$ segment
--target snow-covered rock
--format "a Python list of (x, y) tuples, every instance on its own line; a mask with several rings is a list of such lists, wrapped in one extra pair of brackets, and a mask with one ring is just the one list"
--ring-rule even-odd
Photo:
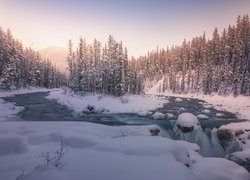
[(225, 114), (223, 113), (216, 113), (216, 115), (215, 113), (216, 117), (220, 118), (224, 118), (225, 116)]
[(166, 117), (170, 120), (171, 119), (176, 119), (176, 116), (175, 115), (170, 113), (166, 113)]
[(179, 114), (183, 113), (187, 111), (184, 107), (182, 107), (178, 109), (178, 114)]
[(198, 113), (197, 118), (202, 119), (208, 119), (208, 116), (203, 114), (199, 114)]
[(178, 125), (182, 128), (190, 128), (194, 129), (195, 127), (199, 126), (199, 122), (196, 116), (190, 113), (183, 113), (179, 115), (176, 122), (176, 126), (178, 126)]
[(244, 167), (248, 170), (249, 173), (250, 171), (250, 149), (247, 149), (245, 150), (232, 153), (226, 157), (230, 160), (233, 161), (238, 164)]
[(240, 148), (243, 150), (248, 149), (250, 149), (250, 122), (248, 121), (245, 122), (233, 123), (232, 123), (225, 125), (222, 126), (218, 129), (221, 131), (227, 131), (229, 135), (230, 133), (231, 139), (235, 142), (236, 142), (240, 144)]
[(202, 113), (209, 114), (211, 111), (209, 109), (205, 109), (201, 111)]
[(176, 98), (175, 101), (180, 102), (184, 100), (180, 98)]
[(155, 120), (163, 120), (165, 117), (166, 116), (162, 113), (158, 111), (156, 112), (152, 115), (152, 118)]

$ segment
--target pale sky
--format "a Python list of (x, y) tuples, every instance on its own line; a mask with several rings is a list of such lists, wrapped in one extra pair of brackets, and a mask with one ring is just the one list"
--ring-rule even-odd
[(173, 45), (180, 45), (184, 38), (191, 41), (191, 38), (203, 34), (204, 30), (210, 36), (216, 26), (221, 31), (230, 24), (234, 25), (238, 15), (250, 14), (250, 0), (0, 0), (0, 26), (5, 29), (9, 27), (15, 37), (21, 40), (26, 46), (30, 46), (36, 49), (41, 49), (50, 46), (54, 46), (67, 47), (68, 40), (72, 39), (76, 47), (80, 36), (85, 37), (89, 43), (95, 38), (103, 43), (106, 41), (109, 34), (113, 35), (117, 41), (123, 40), (123, 44), (127, 46), (130, 56), (137, 56), (146, 54), (148, 50), (153, 50), (158, 46), (164, 48)]

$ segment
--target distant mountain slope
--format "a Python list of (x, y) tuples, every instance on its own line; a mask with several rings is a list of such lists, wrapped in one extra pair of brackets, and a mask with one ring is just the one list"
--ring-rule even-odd
[(51, 64), (56, 64), (57, 68), (62, 71), (64, 72), (68, 71), (66, 70), (67, 66), (66, 59), (67, 53), (67, 49), (66, 49), (62, 47), (52, 46), (50, 46), (46, 48), (39, 51), (41, 55), (45, 58), (51, 59), (49, 60), (53, 63)]

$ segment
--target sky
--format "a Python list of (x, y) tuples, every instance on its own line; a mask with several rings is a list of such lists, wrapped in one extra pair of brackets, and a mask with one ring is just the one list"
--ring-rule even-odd
[(77, 47), (80, 36), (86, 39), (90, 43), (95, 38), (103, 43), (105, 43), (109, 34), (113, 35), (117, 41), (123, 41), (123, 43), (128, 49), (129, 55), (137, 57), (146, 54), (148, 50), (153, 50), (158, 46), (161, 48), (174, 45), (180, 45), (184, 39), (190, 40), (196, 36), (202, 35), (204, 30), (209, 37), (216, 26), (221, 31), (230, 24), (235, 24), (238, 15), (250, 14), (250, 0), (0, 0), (0, 26), (4, 29), (9, 28), (15, 37), (21, 40), (24, 44), (38, 50), (50, 46), (55, 46), (66, 47), (70, 38)]

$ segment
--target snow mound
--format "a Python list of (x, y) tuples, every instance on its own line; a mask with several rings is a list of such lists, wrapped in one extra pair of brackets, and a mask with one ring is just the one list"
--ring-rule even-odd
[(189, 158), (189, 153), (187, 149), (182, 145), (170, 139), (165, 138), (161, 137), (147, 136), (149, 137), (141, 136), (135, 136), (137, 137), (132, 137), (116, 138), (107, 140), (100, 144), (94, 147), (95, 150), (113, 152), (118, 152), (126, 155), (133, 156), (159, 157), (166, 155), (170, 155), (174, 157), (176, 160), (184, 165), (189, 166), (191, 162)]
[(142, 112), (138, 112), (137, 115), (137, 116), (141, 117), (145, 117), (148, 116), (148, 112), (144, 111), (140, 111)]
[(174, 114), (168, 113), (166, 113), (167, 118), (170, 119), (175, 119), (176, 118)]
[(165, 115), (162, 113), (158, 111), (156, 112), (152, 115), (152, 118), (155, 120), (161, 120), (165, 118)]
[(190, 113), (183, 113), (179, 115), (176, 122), (176, 125), (180, 125), (182, 127), (195, 127), (200, 124), (199, 123), (199, 122), (196, 116)]
[(209, 109), (205, 109), (201, 111), (202, 113), (209, 114), (211, 111)]
[(24, 153), (28, 151), (28, 146), (24, 139), (20, 136), (12, 135), (6, 135), (2, 134), (0, 137), (0, 156), (7, 155), (17, 154)]
[(175, 101), (180, 102), (182, 102), (184, 100), (180, 98), (176, 98)]
[(203, 158), (196, 160), (192, 169), (193, 171), (200, 180), (248, 180), (250, 179), (250, 175), (244, 168), (239, 166), (235, 163), (231, 161), (225, 159), (219, 158)]
[(24, 107), (17, 106), (16, 107), (14, 103), (10, 103), (6, 102), (2, 99), (0, 99), (0, 121), (5, 121), (12, 117), (15, 117), (15, 113), (16, 114), (24, 109), (22, 108)]
[(208, 119), (208, 116), (203, 114), (199, 114), (198, 113), (197, 118), (202, 119)]
[(229, 155), (229, 159), (235, 161), (241, 160), (242, 161), (250, 161), (250, 149), (247, 149), (245, 150), (232, 153)]
[(221, 118), (225, 117), (225, 114), (223, 113), (216, 113), (216, 115), (215, 113), (216, 117)]

